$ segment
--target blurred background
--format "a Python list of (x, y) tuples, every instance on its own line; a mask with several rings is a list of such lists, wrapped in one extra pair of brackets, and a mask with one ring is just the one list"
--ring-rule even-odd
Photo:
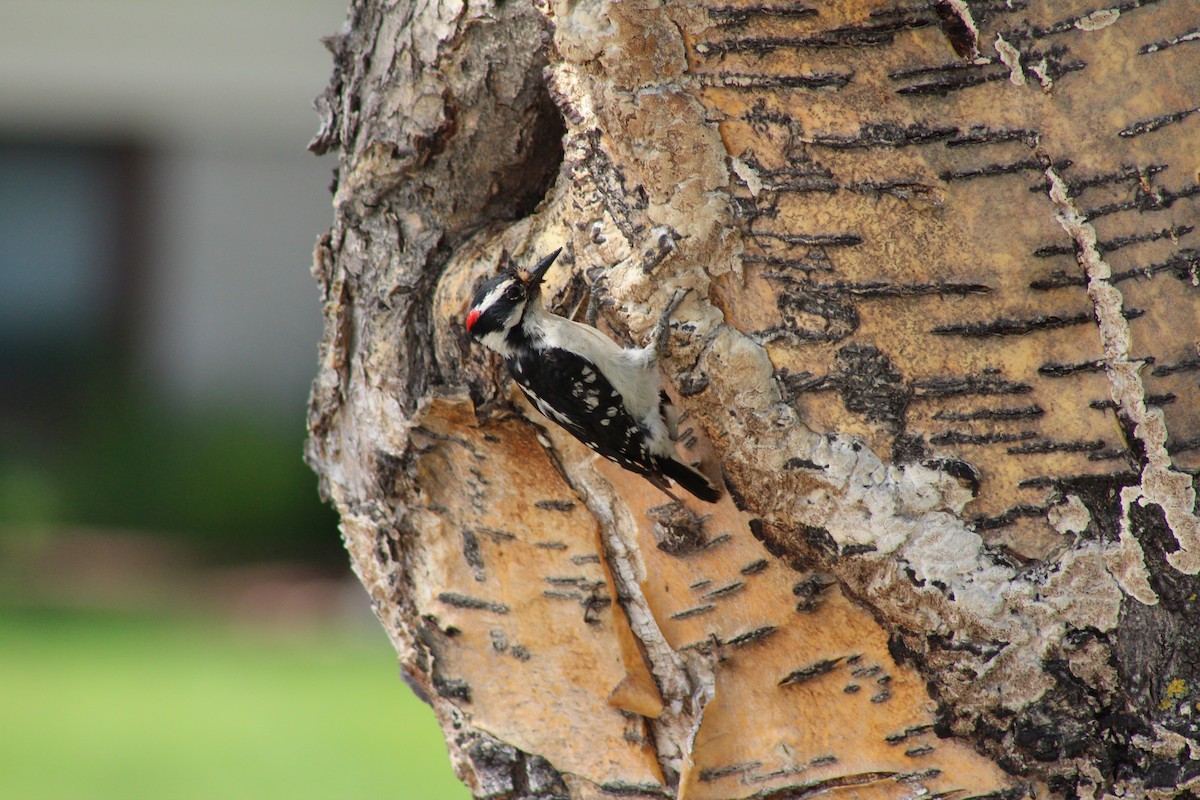
[(41, 0), (0, 3), (0, 798), (466, 798), (453, 776), (432, 714), (399, 680), (394, 655), (347, 563), (332, 512), (317, 498), (316, 479), (301, 460), (305, 409), (321, 326), (315, 283), (308, 273), (314, 239), (329, 226), (332, 158), (317, 159), (304, 148), (318, 126), (310, 102), (327, 83), (332, 61), (319, 40), (342, 27), (347, 0)]

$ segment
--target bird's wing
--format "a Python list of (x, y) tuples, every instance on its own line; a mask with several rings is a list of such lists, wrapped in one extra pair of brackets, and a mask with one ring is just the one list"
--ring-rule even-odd
[(593, 362), (573, 352), (559, 348), (549, 348), (520, 354), (509, 361), (509, 369), (518, 385), (538, 410), (598, 453), (628, 469), (644, 475), (654, 474), (651, 458), (646, 446), (644, 431), (625, 409), (620, 396), (609, 381)]

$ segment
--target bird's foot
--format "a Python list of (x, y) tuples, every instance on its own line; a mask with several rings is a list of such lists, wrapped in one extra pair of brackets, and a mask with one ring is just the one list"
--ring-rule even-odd
[(691, 291), (691, 287), (675, 291), (667, 305), (664, 309), (652, 333), (652, 340), (656, 358), (660, 358), (664, 355), (670, 332), (670, 317)]

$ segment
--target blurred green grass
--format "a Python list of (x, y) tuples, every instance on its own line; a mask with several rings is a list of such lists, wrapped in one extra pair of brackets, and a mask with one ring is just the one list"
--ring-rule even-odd
[(244, 407), (180, 409), (167, 406), (154, 393), (96, 367), (71, 372), (70, 382), (8, 392), (0, 401), (0, 797), (27, 800), (358, 799), (465, 800), (470, 795), (454, 776), (434, 715), (400, 680), (394, 654), (378, 624), (347, 618), (329, 584), (350, 578), (334, 512), (318, 498), (316, 477), (302, 461), (303, 408), (289, 414)]
[(433, 715), (399, 679), (393, 652), (383, 636), (325, 626), (272, 632), (189, 615), (167, 616), (0, 607), (0, 796), (30, 800), (167, 800), (263, 798), (395, 798), (399, 800), (465, 800), (470, 794), (454, 777)]

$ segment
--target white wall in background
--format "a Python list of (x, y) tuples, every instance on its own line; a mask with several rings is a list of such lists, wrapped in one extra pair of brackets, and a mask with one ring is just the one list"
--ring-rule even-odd
[(315, 284), (309, 274), (313, 242), (331, 221), (328, 189), (333, 158), (318, 159), (304, 149), (318, 127), (310, 102), (327, 85), (332, 61), (319, 38), (338, 32), (345, 18), (347, 0), (40, 0), (0, 3), (0, 141), (128, 142), (144, 147), (149, 154), (148, 313), (137, 358), (143, 373), (169, 398), (188, 405), (243, 404), (299, 414), (313, 373), (321, 324)]

